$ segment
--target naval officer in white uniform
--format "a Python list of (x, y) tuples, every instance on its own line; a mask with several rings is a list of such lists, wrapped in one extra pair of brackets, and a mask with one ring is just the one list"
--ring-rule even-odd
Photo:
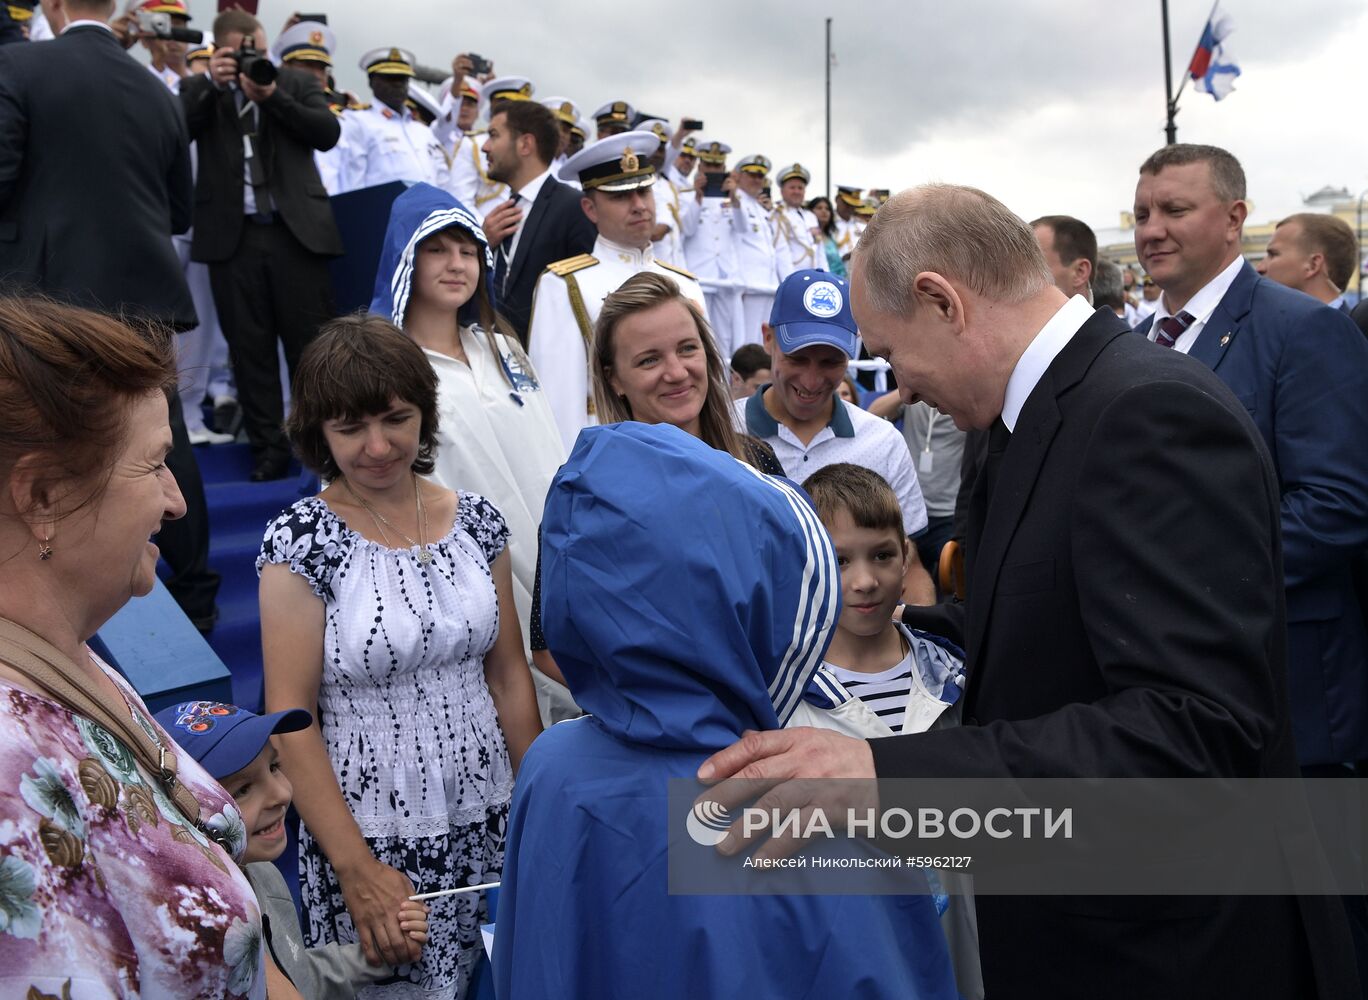
[(585, 192), (580, 205), (599, 233), (591, 253), (552, 263), (537, 281), (529, 327), (528, 353), (551, 406), (568, 454), (581, 428), (595, 423), (588, 371), (594, 325), (605, 297), (635, 273), (650, 270), (670, 277), (706, 317), (703, 292), (695, 278), (681, 267), (654, 257), (651, 235), (657, 221), (652, 190), (657, 174), (649, 161), (660, 140), (650, 132), (627, 132), (592, 143), (568, 160), (558, 175), (562, 181), (576, 180)]

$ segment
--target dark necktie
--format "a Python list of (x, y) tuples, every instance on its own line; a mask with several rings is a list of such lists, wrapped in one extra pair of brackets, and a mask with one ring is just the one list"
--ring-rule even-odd
[(1155, 342), (1163, 347), (1173, 348), (1176, 342), (1196, 319), (1184, 309), (1177, 314), (1165, 317), (1156, 323), (1156, 333)]
[(984, 470), (986, 482), (987, 499), (990, 504), (1003, 457), (1010, 442), (1012, 432), (1008, 430), (1001, 418), (998, 418), (990, 428)]
[[(506, 284), (510, 267), (513, 242), (517, 232), (516, 228), (499, 244), (499, 257), (496, 263), (496, 282), (501, 294), (506, 291)], [(521, 200), (521, 194), (515, 193), (511, 197), (511, 203), (516, 206)]]
[(247, 164), (249, 181), (253, 191), (257, 218), (267, 219), (273, 210), (265, 167), (260, 154), (261, 150), (259, 131), (260, 113), (256, 105), (246, 101), (245, 95), (239, 89), (236, 93), (236, 100), (239, 110), (238, 120), (244, 137), (244, 154)]
[[(971, 564), (985, 527), (989, 508), (996, 485), (1000, 467), (1011, 438), (1011, 433), (999, 417), (987, 432), (987, 440), (982, 446), (982, 459), (971, 492), (968, 523), (968, 535), (965, 540), (966, 568)], [(966, 438), (966, 448), (970, 447), (971, 438), (984, 432), (970, 432), (970, 436)], [(970, 578), (966, 570), (966, 578)]]

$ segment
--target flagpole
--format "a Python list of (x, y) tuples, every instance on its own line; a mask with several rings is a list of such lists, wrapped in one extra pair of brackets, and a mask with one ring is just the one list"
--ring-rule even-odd
[[(1174, 120), (1178, 109), (1178, 100), (1181, 96), (1190, 75), (1188, 71), (1201, 45), (1201, 35), (1181, 76), (1178, 92), (1174, 94), (1172, 88), (1172, 80), (1169, 29), (1168, 6), (1167, 0), (1161, 0), (1164, 46), (1165, 78), (1167, 116), (1166, 123), (1167, 144), (1176, 144), (1176, 125)], [(1203, 28), (1203, 33), (1207, 25), (1211, 24), (1219, 4), (1220, 0), (1215, 0)]]
[(1176, 143), (1176, 130), (1175, 117), (1177, 108), (1172, 86), (1170, 33), (1169, 29), (1168, 0), (1161, 0), (1166, 104), (1166, 144), (1171, 145)]
[(831, 39), (832, 18), (828, 17), (825, 21), (826, 47), (825, 82), (826, 91), (825, 100), (825, 172), (826, 198), (830, 202), (831, 192)]

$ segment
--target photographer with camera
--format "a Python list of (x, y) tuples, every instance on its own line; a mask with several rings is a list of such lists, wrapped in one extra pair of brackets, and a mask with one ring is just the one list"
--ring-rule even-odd
[(182, 82), (181, 95), (189, 130), (199, 150), (192, 259), (208, 263), (214, 298), (229, 347), (246, 429), (254, 453), (253, 482), (281, 478), (287, 473), (290, 451), (282, 427), (284, 414), (276, 344), (282, 344), (291, 373), (304, 347), (333, 310), (327, 259), (342, 252), (341, 241), (312, 152), (329, 149), (337, 143), (341, 129), (323, 89), (311, 75), (286, 66), (278, 69), (267, 56), (264, 31), (256, 19), (237, 8), (219, 13), (212, 28), (216, 47), (206, 76), (193, 76)]

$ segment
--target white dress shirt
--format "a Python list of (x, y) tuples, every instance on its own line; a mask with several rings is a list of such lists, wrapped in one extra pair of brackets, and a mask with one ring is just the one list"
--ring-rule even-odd
[(1009, 431), (1013, 431), (1028, 398), (1050, 365), (1076, 332), (1094, 315), (1095, 309), (1081, 295), (1075, 295), (1064, 304), (1035, 336), (1016, 364), (1007, 384), (1001, 418)]
[(521, 209), (522, 214), (512, 237), (512, 241), (507, 254), (508, 263), (510, 267), (516, 254), (522, 233), (530, 214), (531, 208), (537, 197), (539, 192), (551, 175), (549, 168), (530, 181), (521, 189), (516, 192), (520, 199), (518, 204)]
[[(103, 21), (91, 19), (78, 19), (68, 22), (62, 29), (60, 34), (64, 34), (75, 28), (83, 26), (94, 25), (104, 29), (112, 35), (113, 31), (109, 24)], [(31, 40), (38, 40), (33, 38), (31, 34)]]
[[(1194, 317), (1194, 321), (1177, 339), (1172, 348), (1184, 354), (1188, 353), (1198, 336), (1243, 267), (1244, 258), (1238, 255), (1230, 264), (1188, 301), (1180, 311), (1185, 311)], [(1152, 323), (1148, 333), (1148, 339), (1153, 342), (1156, 338), (1160, 321), (1173, 314), (1168, 306), (1166, 293), (1157, 300)]]

